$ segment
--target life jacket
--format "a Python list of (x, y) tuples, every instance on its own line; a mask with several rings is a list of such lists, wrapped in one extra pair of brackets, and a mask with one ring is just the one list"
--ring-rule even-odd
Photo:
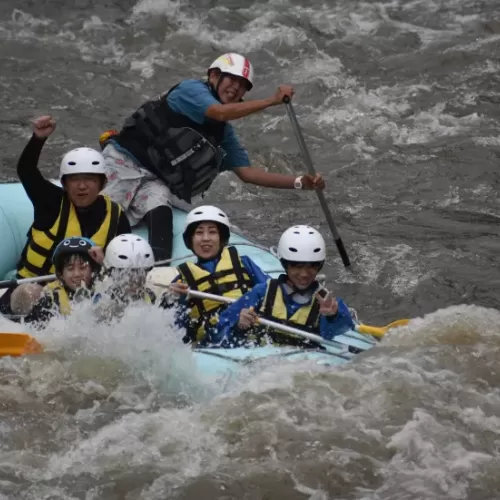
[[(128, 118), (119, 134), (109, 137), (140, 163), (140, 165), (163, 181), (174, 195), (190, 203), (192, 197), (205, 192), (218, 175), (225, 153), (220, 146), (223, 140), (226, 123), (206, 119), (203, 124), (199, 124), (182, 114), (172, 110), (166, 98), (179, 84), (157, 98), (146, 102)], [(214, 96), (219, 100), (213, 90), (209, 87)]]
[[(184, 263), (177, 267), (183, 280), (194, 290), (236, 299), (240, 297), (253, 287), (253, 282), (242, 263), (236, 247), (224, 247), (214, 272), (210, 273), (192, 262)], [(216, 301), (196, 298), (190, 298), (190, 324), (187, 334), (184, 339), (185, 343), (204, 340), (208, 328), (215, 326), (218, 320), (218, 313), (226, 305)]]
[[(260, 316), (266, 319), (279, 323), (291, 326), (309, 333), (320, 334), (319, 322), (320, 318), (319, 311), (320, 307), (314, 293), (310, 302), (297, 309), (293, 315), (289, 317), (281, 286), (280, 285), (284, 281), (280, 278), (268, 280), (265, 297), (259, 309)], [(271, 329), (259, 327), (260, 333), (265, 332), (269, 339), (275, 344), (298, 345), (296, 346), (307, 347), (321, 348), (319, 344), (297, 337), (292, 334), (277, 332)], [(327, 293), (322, 287), (317, 292), (321, 297), (325, 297)]]
[[(51, 228), (47, 230), (38, 230), (32, 225), (28, 233), (28, 240), (22, 253), (18, 268), (18, 275), (24, 278), (36, 277), (54, 273), (55, 269), (52, 263), (52, 255), (56, 245), (66, 237), (83, 236), (75, 207), (65, 193), (62, 200), (59, 215)], [(122, 209), (117, 203), (111, 201), (109, 197), (103, 195), (106, 205), (106, 215), (101, 225), (95, 234), (90, 237), (95, 244), (104, 248), (116, 235), (119, 219)]]
[(54, 303), (57, 307), (60, 314), (64, 316), (68, 316), (71, 312), (71, 301), (68, 293), (65, 287), (62, 285), (60, 281), (55, 281), (45, 286), (44, 289), (52, 298)]

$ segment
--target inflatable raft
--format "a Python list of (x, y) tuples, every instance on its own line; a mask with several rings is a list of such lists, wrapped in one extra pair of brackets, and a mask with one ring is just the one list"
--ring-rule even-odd
[[(196, 349), (195, 354), (200, 371), (209, 374), (222, 374), (228, 371), (237, 370), (240, 366), (270, 357), (285, 357), (289, 359), (312, 359), (322, 363), (335, 365), (347, 362), (360, 352), (371, 348), (377, 342), (373, 337), (351, 331), (336, 337), (332, 345), (325, 346), (325, 350), (303, 350), (295, 348), (271, 347), (224, 349)], [(15, 278), (15, 267), (26, 241), (26, 236), (33, 219), (33, 207), (20, 183), (0, 184), (0, 280)], [(259, 245), (233, 230), (231, 234), (230, 244), (235, 245), (241, 255), (247, 255), (272, 277), (276, 277), (284, 271), (274, 252)], [(174, 223), (173, 266), (195, 258), (185, 246), (182, 237), (184, 222), (187, 212), (179, 207), (174, 207)], [(153, 270), (149, 277), (150, 283), (168, 284), (176, 274), (175, 268), (160, 267)], [(133, 231), (147, 239), (147, 227), (138, 225)], [(0, 346), (0, 356), (2, 353), (2, 346)], [(4, 355), (9, 349), (4, 349)]]

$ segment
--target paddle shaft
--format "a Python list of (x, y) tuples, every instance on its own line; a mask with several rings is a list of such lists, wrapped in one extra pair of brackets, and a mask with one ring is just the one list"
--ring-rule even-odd
[[(328, 341), (320, 336), (313, 334), (285, 325), (259, 317), (258, 319), (258, 323), (282, 332), (291, 334), (307, 340), (337, 348), (345, 348), (345, 345), (337, 342)], [(190, 290), (187, 294), (195, 297), (225, 303), (233, 303), (236, 299), (198, 291)]]
[[(343, 263), (346, 268), (350, 266), (351, 264), (342, 240), (339, 234), (326, 200), (323, 190), (315, 189), (316, 193), (318, 197), (320, 204), (332, 234)], [(289, 98), (285, 97), (284, 101), (286, 105), (287, 112), (289, 117), (301, 151), (309, 173), (310, 175), (315, 176), (316, 172), (306, 144), (292, 104)]]
[(26, 283), (34, 283), (52, 281), (56, 279), (56, 274), (51, 274), (53, 275), (49, 275), (37, 277), (27, 278), (8, 280), (0, 281), (0, 289), (8, 288)]

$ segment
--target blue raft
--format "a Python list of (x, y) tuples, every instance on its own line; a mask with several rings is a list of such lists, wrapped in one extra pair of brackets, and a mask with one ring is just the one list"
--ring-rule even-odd
[[(311, 359), (323, 364), (336, 365), (348, 362), (359, 352), (369, 349), (377, 343), (372, 337), (352, 331), (334, 338), (336, 346), (328, 346), (322, 351), (300, 349), (289, 347), (275, 347), (271, 346), (254, 348), (218, 349), (197, 349), (195, 354), (200, 372), (212, 375), (222, 374), (258, 360), (270, 357), (286, 358), (291, 360), (300, 359)], [(33, 219), (33, 207), (20, 183), (0, 184), (0, 280), (14, 278), (16, 264), (26, 241), (26, 236)], [(271, 276), (275, 277), (284, 272), (278, 258), (271, 251), (260, 246), (232, 230), (230, 244), (235, 245), (241, 255), (247, 255)], [(174, 211), (174, 226), (173, 265), (196, 259), (184, 245), (182, 234), (187, 211), (175, 206)], [(143, 225), (136, 227), (133, 232), (147, 238), (147, 228)]]

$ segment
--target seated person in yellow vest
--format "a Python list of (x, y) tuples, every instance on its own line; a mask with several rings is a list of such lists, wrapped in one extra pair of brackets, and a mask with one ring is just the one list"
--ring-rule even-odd
[[(33, 135), (22, 153), (18, 162), (17, 171), (22, 184), (34, 207), (34, 220), (28, 235), (28, 241), (23, 251), (17, 267), (17, 278), (38, 277), (54, 273), (54, 269), (51, 260), (54, 249), (63, 239), (74, 236), (83, 236), (92, 239), (96, 245), (104, 247), (118, 234), (130, 232), (130, 225), (119, 205), (99, 193), (105, 187), (107, 180), (104, 168), (104, 159), (99, 152), (89, 148), (79, 148), (71, 151), (64, 156), (60, 168), (61, 187), (44, 178), (38, 168), (38, 159), (46, 139), (55, 131), (56, 123), (49, 115), (35, 119)], [(26, 314), (40, 295), (41, 285), (25, 284), (8, 290), (0, 300), (0, 314)]]
[(83, 237), (66, 238), (54, 250), (52, 261), (56, 271), (57, 280), (49, 284), (43, 288), (42, 295), (31, 311), (25, 318), (25, 322), (31, 322), (44, 323), (57, 314), (64, 316), (70, 315), (72, 302), (91, 298), (94, 277), (101, 267), (92, 257), (90, 250), (94, 245), (93, 241)]
[(96, 310), (99, 317), (103, 319), (110, 319), (120, 316), (128, 304), (135, 302), (142, 301), (149, 304), (154, 304), (156, 300), (155, 293), (146, 286), (147, 273), (153, 268), (155, 262), (152, 248), (146, 240), (135, 234), (123, 234), (113, 239), (109, 244), (104, 255), (103, 265), (104, 277), (102, 281), (96, 284), (93, 302), (97, 305)]
[(217, 341), (232, 346), (256, 342), (260, 344), (264, 340), (274, 344), (298, 345), (308, 347), (311, 343), (283, 333), (255, 326), (259, 316), (277, 322), (286, 324), (305, 331), (319, 335), (327, 340), (354, 327), (354, 323), (348, 308), (341, 299), (335, 299), (315, 280), (324, 263), (326, 252), (324, 239), (319, 232), (309, 226), (299, 225), (290, 228), (284, 232), (279, 241), (278, 251), (282, 265), (286, 272), (277, 279), (271, 279), (266, 283), (257, 285), (249, 292), (231, 305), (221, 314), (217, 328)]
[[(240, 257), (235, 247), (227, 246), (230, 238), (230, 224), (225, 213), (215, 206), (202, 206), (192, 210), (186, 217), (183, 239), (185, 244), (198, 258), (197, 263), (187, 262), (178, 266), (179, 275), (170, 286), (170, 291), (178, 300), (179, 309), (176, 318), (177, 327), (186, 329), (185, 342), (202, 342), (211, 343), (211, 330), (217, 322), (218, 314), (225, 306), (218, 302), (185, 297), (188, 289), (235, 298), (240, 297), (258, 283), (263, 283), (270, 278), (247, 256)], [(169, 294), (166, 293), (159, 307), (172, 307), (168, 300)]]

